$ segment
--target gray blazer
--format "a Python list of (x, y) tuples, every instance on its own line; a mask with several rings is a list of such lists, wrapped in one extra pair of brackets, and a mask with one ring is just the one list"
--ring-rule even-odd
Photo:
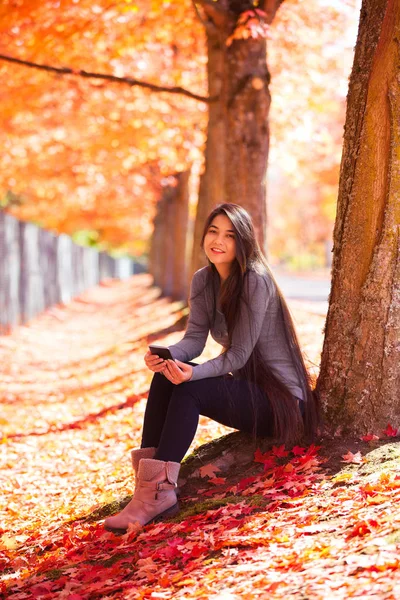
[[(190, 381), (219, 376), (231, 373), (235, 376), (235, 372), (245, 365), (256, 344), (262, 356), (276, 376), (281, 380), (296, 397), (303, 399), (301, 380), (292, 361), (287, 341), (276, 287), (268, 272), (261, 274), (249, 270), (243, 294), (250, 307), (242, 299), (237, 323), (233, 332), (231, 347), (224, 353), (213, 359), (193, 367), (193, 373)], [(227, 348), (228, 344), (227, 326), (224, 316), (215, 300), (218, 296), (219, 286), (219, 277), (214, 276), (207, 284), (207, 266), (196, 272), (192, 279), (189, 300), (190, 313), (187, 328), (182, 340), (169, 348), (173, 357), (183, 362), (188, 362), (201, 355), (205, 346), (209, 331), (216, 342)]]

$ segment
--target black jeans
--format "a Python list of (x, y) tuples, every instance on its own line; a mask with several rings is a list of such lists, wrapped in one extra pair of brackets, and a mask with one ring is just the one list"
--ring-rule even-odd
[[(206, 416), (224, 425), (243, 431), (266, 437), (273, 435), (273, 416), (267, 396), (256, 384), (243, 380), (239, 380), (230, 375), (185, 382), (178, 385), (172, 384), (163, 374), (155, 373), (151, 385), (145, 412), (141, 447), (157, 447), (156, 459), (167, 461), (181, 462), (187, 451), (195, 435), (200, 415)], [(251, 397), (253, 391), (253, 402)]]

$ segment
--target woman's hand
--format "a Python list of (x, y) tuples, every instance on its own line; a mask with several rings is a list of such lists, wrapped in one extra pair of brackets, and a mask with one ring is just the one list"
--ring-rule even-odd
[(166, 360), (165, 362), (166, 364), (163, 373), (166, 378), (170, 381), (176, 385), (190, 380), (192, 376), (193, 370), (192, 366), (182, 362), (178, 360)]
[(149, 351), (144, 355), (144, 360), (146, 365), (151, 371), (156, 372), (164, 372), (166, 365), (165, 366), (166, 361), (158, 356), (153, 354)]

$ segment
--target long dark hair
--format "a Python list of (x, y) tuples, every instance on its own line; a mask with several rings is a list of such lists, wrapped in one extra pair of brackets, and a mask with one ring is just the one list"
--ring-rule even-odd
[[(235, 232), (236, 254), (229, 276), (221, 285), (219, 293), (219, 302), (227, 324), (229, 345), (232, 343), (232, 336), (240, 308), (240, 302), (246, 299), (245, 286), (249, 284), (248, 272), (253, 271), (261, 275), (267, 274), (279, 297), (279, 308), (288, 350), (300, 381), (304, 400), (304, 417), (302, 418), (298, 404), (293, 394), (288, 388), (272, 371), (262, 356), (254, 341), (254, 348), (247, 362), (239, 371), (239, 377), (256, 383), (266, 394), (270, 402), (273, 415), (274, 435), (284, 443), (289, 444), (300, 440), (304, 435), (310, 440), (314, 438), (319, 424), (319, 403), (317, 393), (311, 386), (311, 377), (305, 365), (292, 318), (283, 296), (257, 241), (253, 224), (249, 213), (239, 205), (231, 203), (219, 204), (206, 219), (200, 247), (204, 250), (204, 239), (214, 218), (219, 215), (225, 215), (231, 222)], [(216, 267), (208, 260), (208, 278), (205, 285), (209, 285), (218, 274)], [(254, 413), (256, 418), (254, 398), (252, 397)], [(251, 313), (251, 307), (248, 302), (248, 309)]]

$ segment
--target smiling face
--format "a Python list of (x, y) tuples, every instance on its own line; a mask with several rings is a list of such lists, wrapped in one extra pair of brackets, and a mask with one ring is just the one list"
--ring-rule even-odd
[(229, 274), (231, 266), (236, 257), (236, 249), (235, 232), (232, 223), (226, 215), (218, 214), (212, 221), (208, 229), (204, 238), (204, 250), (209, 261), (215, 265), (222, 279), (225, 279)]

